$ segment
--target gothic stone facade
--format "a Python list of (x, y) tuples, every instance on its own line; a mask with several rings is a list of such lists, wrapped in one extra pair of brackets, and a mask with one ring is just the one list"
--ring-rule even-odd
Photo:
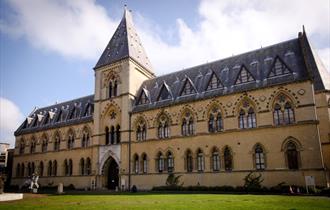
[(262, 174), (265, 186), (273, 186), (283, 182), (296, 185), (304, 185), (304, 176), (314, 176), (317, 185), (324, 186), (329, 185), (330, 151), (330, 104), (330, 76), (313, 51), (304, 32), (299, 33), (298, 38), (239, 55), (158, 77), (154, 75), (150, 62), (135, 31), (130, 12), (125, 10), (123, 18), (95, 67), (95, 94), (47, 107), (35, 109), (15, 132), (16, 138), (12, 185), (21, 185), (27, 177), (35, 173), (40, 175), (41, 186), (56, 186), (59, 182), (67, 186), (72, 184), (77, 188), (90, 188), (127, 189), (134, 184), (140, 189), (149, 189), (155, 186), (165, 185), (168, 174), (182, 175), (181, 180), (185, 185), (219, 186), (224, 185), (243, 186), (243, 179), (251, 170)]

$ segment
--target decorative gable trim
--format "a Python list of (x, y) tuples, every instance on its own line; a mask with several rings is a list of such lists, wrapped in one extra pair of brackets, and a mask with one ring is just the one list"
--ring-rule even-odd
[(189, 95), (197, 93), (197, 91), (193, 83), (189, 77), (187, 75), (184, 83), (184, 84), (181, 89), (180, 93), (180, 97), (181, 96)]
[(271, 68), (268, 74), (268, 78), (279, 76), (285, 75), (292, 74), (292, 72), (285, 63), (279, 56), (275, 56), (277, 57), (275, 58)]
[(251, 82), (255, 81), (255, 78), (254, 77), (250, 72), (245, 66), (246, 65), (242, 65), (240, 70), (235, 81), (235, 85), (238, 85)]
[(157, 97), (157, 101), (167, 100), (168, 99), (172, 99), (173, 97), (173, 95), (169, 87), (166, 83), (167, 82), (164, 82), (160, 89), (159, 93)]
[(221, 81), (218, 77), (214, 71), (213, 70), (207, 84), (206, 91), (212, 90), (220, 88), (223, 88), (223, 85)]

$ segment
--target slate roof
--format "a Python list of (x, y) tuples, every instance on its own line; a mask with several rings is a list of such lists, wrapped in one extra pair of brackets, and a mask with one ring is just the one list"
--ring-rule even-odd
[[(197, 66), (191, 68), (161, 76), (145, 81), (142, 85), (136, 96), (140, 96), (142, 90), (147, 91), (149, 96), (150, 103), (142, 104), (134, 103), (133, 112), (138, 112), (170, 105), (178, 103), (186, 102), (208, 98), (218, 96), (261, 88), (311, 79), (314, 83), (314, 87), (316, 91), (330, 89), (327, 83), (330, 83), (330, 77), (328, 72), (320, 64), (314, 56), (312, 49), (309, 44), (306, 34), (303, 31), (297, 38), (260, 49)], [(282, 61), (286, 67), (288, 67), (291, 73), (282, 76), (268, 77), (277, 57)], [(243, 66), (251, 73), (255, 81), (242, 84), (236, 84), (236, 81)], [(214, 72), (221, 81), (223, 87), (218, 89), (205, 91)], [(187, 79), (191, 80), (197, 93), (184, 96), (180, 96), (181, 91)], [(157, 101), (157, 98), (164, 83), (171, 89), (172, 99)]]
[(152, 68), (151, 64), (147, 55), (143, 47), (139, 37), (135, 29), (130, 11), (125, 8), (123, 17), (114, 34), (108, 44), (106, 48), (99, 59), (94, 69), (100, 68), (101, 67), (112, 63), (129, 57), (131, 58), (144, 67), (153, 75)]
[[(51, 128), (55, 128), (60, 127), (77, 124), (85, 122), (89, 122), (93, 120), (93, 105), (94, 95), (90, 95), (80, 98), (79, 98), (50, 106), (35, 109), (26, 119), (22, 124), (15, 132), (15, 136), (27, 133), (30, 133)], [(76, 111), (76, 116), (71, 115), (75, 109)], [(61, 119), (58, 118), (61, 117)]]

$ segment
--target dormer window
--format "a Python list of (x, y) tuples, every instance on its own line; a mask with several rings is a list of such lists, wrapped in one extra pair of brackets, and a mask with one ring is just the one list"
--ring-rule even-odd
[(241, 84), (255, 81), (255, 79), (251, 73), (247, 70), (245, 66), (242, 66), (242, 67), (237, 77), (235, 84), (238, 85), (236, 84)]
[(92, 106), (89, 102), (87, 105), (83, 116), (86, 117), (92, 115)]
[(270, 72), (269, 73), (268, 77), (274, 77), (284, 75), (290, 74), (291, 72), (285, 63), (278, 57), (277, 56), (274, 62)]
[(171, 99), (172, 97), (167, 86), (168, 85), (163, 84), (160, 91), (158, 96), (157, 101), (168, 100), (166, 99)]
[(150, 103), (149, 99), (145, 91), (146, 90), (142, 90), (140, 97), (138, 101), (138, 105), (140, 105)]
[(212, 72), (212, 75), (210, 79), (206, 90), (213, 90), (219, 88), (223, 87), (222, 86), (221, 82), (220, 81), (214, 72), (213, 74)]
[(193, 85), (191, 81), (187, 78), (185, 82), (180, 95), (182, 96), (187, 95), (193, 94), (196, 93), (196, 92)]

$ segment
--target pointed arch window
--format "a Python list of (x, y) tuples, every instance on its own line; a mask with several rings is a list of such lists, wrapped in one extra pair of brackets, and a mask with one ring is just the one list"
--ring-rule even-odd
[(187, 172), (192, 172), (193, 170), (193, 158), (192, 153), (189, 149), (186, 153), (186, 168)]
[(170, 173), (174, 171), (174, 159), (172, 153), (169, 151), (167, 154), (167, 171)]
[(84, 158), (81, 158), (80, 161), (80, 175), (85, 175), (85, 162)]
[(265, 155), (263, 149), (260, 144), (257, 144), (255, 147), (255, 152), (254, 150), (255, 156), (255, 165), (257, 170), (264, 170), (265, 168)]
[(136, 153), (134, 156), (134, 166), (133, 164), (134, 168), (134, 173), (137, 174), (139, 173), (139, 157)]
[(21, 177), (24, 177), (25, 175), (25, 167), (24, 163), (22, 163), (21, 168)]
[(287, 96), (283, 94), (279, 94), (275, 99), (274, 107), (273, 110), (273, 114), (274, 124), (276, 125), (280, 125), (293, 124), (295, 121), (294, 109), (293, 108), (292, 101)]
[(167, 116), (163, 114), (160, 117), (159, 115), (158, 124), (158, 138), (161, 139), (169, 138), (169, 121)]
[(48, 148), (48, 140), (46, 136), (44, 136), (42, 140), (42, 152), (47, 152)]
[(145, 154), (143, 154), (142, 157), (142, 171), (143, 173), (147, 173), (148, 169), (147, 155)]
[(163, 154), (160, 152), (159, 152), (157, 156), (158, 169), (157, 169), (159, 173), (162, 173), (163, 172), (165, 167), (164, 164), (165, 163)]
[(283, 61), (278, 57), (277, 56), (273, 64), (273, 65), (269, 74), (269, 77), (274, 77), (284, 75), (286, 75), (291, 73), (291, 71)]
[(91, 173), (91, 162), (90, 158), (87, 158), (86, 160), (86, 164), (85, 168), (86, 172), (85, 173), (86, 175), (90, 175)]
[(199, 172), (203, 172), (205, 168), (204, 163), (204, 155), (201, 149), (198, 149), (197, 154), (197, 158), (196, 156), (197, 162), (197, 169)]
[(59, 151), (60, 149), (60, 137), (58, 133), (55, 135), (54, 144), (54, 151)]
[(68, 136), (67, 147), (69, 150), (73, 149), (74, 147), (74, 143), (75, 139), (74, 138), (74, 134), (71, 132), (73, 131), (71, 131)]
[(27, 170), (28, 168), (27, 173), (28, 171), (28, 176), (31, 177), (32, 175), (32, 169), (30, 161), (28, 164)]
[(41, 177), (44, 176), (44, 164), (42, 160), (39, 165), (39, 174)]
[(248, 102), (250, 101), (246, 100), (244, 101), (243, 101), (242, 105), (240, 108), (238, 120), (239, 122), (239, 128), (243, 129), (248, 128), (255, 128), (256, 126), (256, 115), (253, 106)]
[(212, 152), (212, 167), (213, 171), (219, 171), (220, 169), (220, 157), (219, 152), (217, 148), (214, 148)]
[(286, 150), (287, 160), (287, 164), (289, 169), (297, 169), (299, 168), (298, 161), (298, 157), (299, 155), (296, 144), (290, 141), (287, 145)]
[(233, 167), (232, 164), (233, 160), (232, 162), (232, 154), (230, 149), (227, 145), (224, 150), (224, 166), (226, 171), (231, 171)]
[(82, 147), (85, 148), (89, 147), (90, 145), (90, 138), (89, 131), (86, 129), (83, 130), (82, 143)]
[(242, 84), (255, 81), (255, 79), (251, 73), (249, 72), (245, 66), (242, 66), (235, 83), (236, 85), (238, 84)]
[(218, 108), (213, 108), (209, 115), (208, 128), (210, 133), (211, 132), (218, 132), (223, 130), (223, 122), (221, 113)]
[(181, 96), (188, 95), (196, 93), (196, 92), (193, 85), (191, 81), (187, 78), (181, 91), (180, 97)]
[(20, 177), (21, 175), (21, 168), (19, 163), (18, 162), (16, 169), (16, 177)]
[(19, 150), (19, 154), (24, 154), (25, 146), (25, 141), (22, 139), (20, 142)]
[(221, 82), (220, 81), (214, 72), (213, 74), (212, 72), (212, 75), (210, 79), (206, 90), (213, 90), (219, 88), (223, 87), (222, 86)]
[(116, 135), (115, 142), (116, 144), (120, 143), (121, 139), (120, 126), (121, 125), (117, 125), (116, 128), (116, 133), (115, 137)]
[(57, 162), (55, 159), (53, 162), (53, 169), (52, 174), (53, 176), (57, 176)]
[(192, 114), (188, 111), (187, 110), (183, 117), (182, 122), (181, 129), (183, 137), (184, 136), (189, 136), (194, 134), (194, 122)]
[(30, 153), (35, 153), (36, 151), (36, 140), (34, 139), (32, 139), (30, 147)]
[(49, 176), (52, 176), (53, 171), (52, 173), (53, 170), (52, 161), (49, 160), (48, 163), (48, 171), (47, 169), (48, 173), (47, 175)]
[(110, 144), (114, 144), (115, 140), (115, 130), (114, 126), (111, 126), (110, 131)]
[(137, 141), (147, 140), (146, 139), (147, 131), (146, 124), (144, 120), (140, 120), (137, 124), (136, 135)]
[(105, 132), (106, 136), (105, 134), (106, 145), (109, 145), (110, 143), (110, 135), (109, 128), (107, 127), (105, 128)]

